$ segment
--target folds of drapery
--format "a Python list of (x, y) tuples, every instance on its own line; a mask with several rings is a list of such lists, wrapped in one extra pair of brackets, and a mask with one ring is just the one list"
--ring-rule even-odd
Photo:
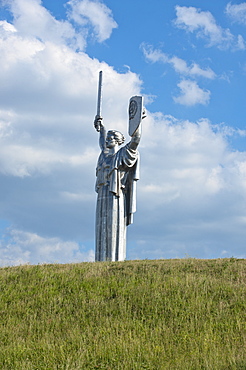
[(96, 261), (113, 260), (124, 260), (126, 255), (126, 227), (133, 222), (133, 214), (136, 210), (136, 182), (139, 178), (139, 156), (138, 151), (130, 148), (128, 144), (111, 156), (106, 153), (102, 152), (98, 161), (96, 190), (98, 194), (96, 218)]

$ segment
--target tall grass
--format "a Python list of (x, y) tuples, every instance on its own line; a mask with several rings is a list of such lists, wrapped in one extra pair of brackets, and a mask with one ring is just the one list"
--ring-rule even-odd
[(200, 369), (246, 369), (246, 284), (246, 260), (231, 259), (199, 260), (194, 259), (89, 263), (58, 265), (23, 266), (0, 269), (0, 368), (13, 370), (72, 369)]

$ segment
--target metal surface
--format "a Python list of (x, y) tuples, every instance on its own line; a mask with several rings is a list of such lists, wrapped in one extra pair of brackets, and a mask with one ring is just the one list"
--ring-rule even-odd
[[(141, 135), (142, 101), (142, 97), (133, 97), (129, 102), (133, 101), (130, 112), (131, 117), (130, 121), (135, 122), (131, 132), (131, 139), (126, 145), (119, 147), (124, 141), (123, 135), (119, 131), (110, 130), (106, 136), (106, 131), (100, 115), (96, 116), (94, 123), (96, 130), (100, 132), (99, 143), (101, 150), (97, 165), (96, 174), (97, 178), (96, 185), (97, 198), (96, 221), (96, 242), (95, 261), (123, 261), (126, 257), (126, 229), (129, 224), (133, 223), (133, 214), (136, 210), (136, 182), (139, 178), (139, 155), (137, 149), (140, 141)], [(135, 118), (136, 114), (138, 118)]]
[(101, 113), (102, 97), (102, 71), (100, 71), (99, 74), (98, 91), (97, 109), (97, 116), (100, 117), (101, 117)]
[(130, 99), (129, 106), (129, 127), (128, 132), (130, 136), (132, 136), (139, 126), (141, 122), (143, 114), (143, 97), (141, 96), (134, 96)]

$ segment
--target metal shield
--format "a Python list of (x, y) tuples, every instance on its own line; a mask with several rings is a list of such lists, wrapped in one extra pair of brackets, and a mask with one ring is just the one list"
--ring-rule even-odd
[(143, 109), (143, 97), (141, 96), (132, 96), (129, 102), (129, 128), (128, 132), (130, 136), (132, 136), (139, 126), (142, 119)]

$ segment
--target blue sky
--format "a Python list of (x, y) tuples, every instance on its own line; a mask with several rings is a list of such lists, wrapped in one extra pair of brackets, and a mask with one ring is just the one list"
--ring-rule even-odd
[(138, 183), (138, 203), (133, 225), (128, 227), (127, 259), (180, 258), (187, 256), (198, 258), (246, 257), (246, 130), (245, 126), (246, 106), (246, 2), (231, 1), (143, 1), (41, 0), (0, 0), (0, 185), (1, 189), (0, 208), (0, 266), (8, 265), (94, 261), (94, 228), (96, 195), (94, 189), (96, 160), (99, 154), (98, 136), (93, 127), (96, 105), (98, 72), (103, 69), (103, 115), (106, 128), (120, 130), (127, 136), (127, 110), (130, 97), (137, 94), (143, 94), (148, 116), (143, 122), (143, 134), (140, 147), (141, 159), (141, 177)]

